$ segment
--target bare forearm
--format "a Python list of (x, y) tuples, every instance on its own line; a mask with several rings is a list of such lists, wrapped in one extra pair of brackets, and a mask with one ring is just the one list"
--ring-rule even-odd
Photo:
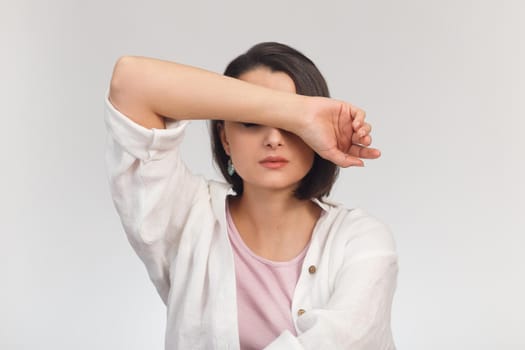
[(111, 82), (110, 93), (111, 102), (122, 112), (136, 122), (148, 128), (164, 128), (163, 117), (174, 119), (216, 119), (248, 122), (274, 126), (289, 130), (296, 129), (306, 97), (262, 87), (201, 69), (166, 61), (141, 57), (122, 57), (116, 64)]

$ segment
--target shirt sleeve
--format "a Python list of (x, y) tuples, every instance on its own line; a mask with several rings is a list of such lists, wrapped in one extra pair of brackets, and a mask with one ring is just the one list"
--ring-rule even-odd
[[(325, 307), (306, 311), (297, 321), (298, 328), (303, 332), (296, 337), (286, 330), (268, 346), (265, 350), (298, 349), (391, 350), (395, 350), (391, 330), (391, 308), (396, 287), (398, 270), (398, 260), (390, 231), (382, 223), (377, 222), (371, 224), (358, 238), (346, 247), (347, 257), (337, 274), (334, 289), (328, 303)], [(361, 253), (356, 254), (356, 245)]]
[(166, 303), (170, 286), (168, 270), (170, 258), (176, 251), (183, 225), (196, 198), (206, 196), (208, 192), (206, 182), (203, 178), (192, 174), (180, 158), (178, 149), (183, 137), (184, 129), (188, 122), (167, 120), (165, 129), (147, 129), (136, 123), (124, 115), (113, 106), (106, 93), (105, 106), (105, 123), (107, 131), (106, 159), (106, 168), (110, 190), (114, 205), (119, 215), (128, 239), (134, 249), (145, 265), (149, 275), (164, 303)]

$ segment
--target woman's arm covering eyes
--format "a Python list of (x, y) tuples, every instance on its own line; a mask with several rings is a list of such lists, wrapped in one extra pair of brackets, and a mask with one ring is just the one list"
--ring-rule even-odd
[(165, 129), (165, 118), (177, 120), (213, 119), (272, 126), (296, 134), (321, 156), (343, 167), (362, 164), (361, 158), (378, 158), (378, 151), (368, 147), (366, 135), (358, 139), (353, 136), (353, 129), (369, 132), (364, 123), (364, 112), (344, 102), (322, 97), (313, 97), (275, 90), (242, 81), (198, 68), (150, 58), (125, 56), (119, 59), (115, 66), (110, 86), (109, 100), (118, 110), (138, 124), (149, 129)]

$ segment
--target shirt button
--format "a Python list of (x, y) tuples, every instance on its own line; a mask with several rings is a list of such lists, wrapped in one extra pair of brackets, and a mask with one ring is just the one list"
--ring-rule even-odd
[(299, 316), (303, 315), (306, 311), (303, 309), (299, 309), (297, 312), (298, 316)]
[(309, 266), (308, 270), (310, 274), (312, 274), (316, 273), (316, 266), (314, 265), (310, 265), (312, 266)]

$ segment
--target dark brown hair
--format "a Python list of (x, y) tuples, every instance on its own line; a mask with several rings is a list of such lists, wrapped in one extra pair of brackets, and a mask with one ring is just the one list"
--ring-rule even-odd
[[(312, 96), (320, 96), (329, 97), (329, 91), (325, 79), (312, 61), (300, 52), (286, 45), (274, 42), (265, 42), (256, 45), (230, 62), (225, 71), (224, 75), (237, 78), (244, 73), (261, 66), (268, 68), (272, 71), (286, 73), (294, 82), (297, 94)], [(339, 169), (335, 164), (315, 154), (314, 161), (311, 169), (303, 178), (295, 192), (295, 197), (299, 199), (321, 198), (328, 195), (338, 175)], [(210, 125), (212, 140), (212, 151), (214, 159), (224, 177), (232, 186), (237, 195), (241, 195), (243, 191), (243, 181), (236, 172), (231, 177), (227, 171), (227, 164), (229, 157), (223, 148), (220, 137), (219, 125), (224, 123), (220, 120), (213, 120)]]

